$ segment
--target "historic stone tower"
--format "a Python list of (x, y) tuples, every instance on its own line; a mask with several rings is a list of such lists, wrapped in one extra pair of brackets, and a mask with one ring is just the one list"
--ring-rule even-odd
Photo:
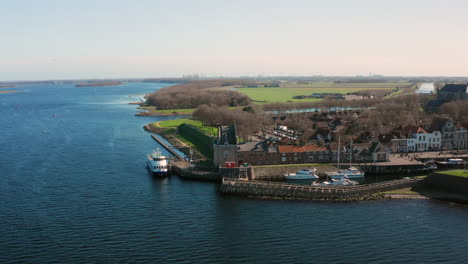
[(215, 142), (213, 147), (214, 153), (214, 166), (217, 167), (226, 165), (226, 162), (231, 163), (237, 164), (237, 156), (236, 158), (237, 144), (236, 129), (235, 125), (231, 126), (220, 126), (218, 130), (218, 138)]

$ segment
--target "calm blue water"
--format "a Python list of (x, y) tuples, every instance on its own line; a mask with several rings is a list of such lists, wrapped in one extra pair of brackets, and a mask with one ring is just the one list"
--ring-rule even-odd
[(217, 184), (179, 180), (176, 176), (162, 180), (154, 179), (147, 173), (144, 162), (145, 155), (158, 145), (141, 128), (146, 123), (167, 118), (133, 116), (136, 107), (125, 104), (142, 95), (165, 85), (135, 83), (116, 87), (88, 87), (76, 88), (71, 85), (26, 86), (16, 88), (25, 92), (0, 95), (0, 263), (465, 263), (468, 258), (468, 208), (457, 205), (427, 200), (386, 201), (351, 203), (340, 203), (254, 200), (218, 195)]

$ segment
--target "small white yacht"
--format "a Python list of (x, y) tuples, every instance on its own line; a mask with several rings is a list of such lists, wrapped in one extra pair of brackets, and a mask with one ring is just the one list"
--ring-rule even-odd
[(169, 168), (168, 165), (168, 159), (167, 157), (162, 155), (160, 150), (156, 148), (151, 155), (147, 155), (147, 166), (150, 171), (151, 171), (153, 176), (159, 176), (163, 177), (168, 175)]
[(364, 177), (364, 173), (357, 168), (352, 166), (347, 169), (331, 172), (327, 172), (327, 175), (332, 178), (335, 179), (340, 179), (346, 176), (348, 178), (360, 178)]
[(343, 176), (342, 178), (338, 179), (331, 179), (330, 181), (326, 181), (321, 184), (324, 186), (354, 186), (359, 184), (358, 182), (350, 180), (347, 176)]
[(320, 178), (316, 175), (316, 169), (314, 168), (310, 169), (307, 169), (301, 170), (295, 173), (289, 173), (284, 175), (287, 180), (299, 180), (312, 179), (316, 179)]

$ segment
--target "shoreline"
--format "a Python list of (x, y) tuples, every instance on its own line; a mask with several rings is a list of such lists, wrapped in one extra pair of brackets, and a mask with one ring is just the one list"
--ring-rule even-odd
[(109, 81), (109, 82), (91, 83), (81, 83), (75, 84), (75, 87), (90, 87), (107, 86), (117, 86), (122, 84), (122, 82), (116, 81)]
[(0, 89), (7, 88), (13, 88), (17, 86), (15, 85), (0, 85)]
[(20, 91), (12, 90), (8, 90), (6, 91), (0, 90), (0, 94), (1, 94), (5, 93), (3, 94), (9, 93), (22, 92)]
[(150, 108), (146, 106), (142, 106), (146, 103), (142, 102), (130, 102), (127, 104), (132, 105), (136, 105), (140, 106), (135, 109), (142, 110), (144, 110), (135, 114), (135, 116), (168, 116), (187, 115), (191, 115), (195, 109), (181, 109), (165, 110), (161, 110), (147, 109)]

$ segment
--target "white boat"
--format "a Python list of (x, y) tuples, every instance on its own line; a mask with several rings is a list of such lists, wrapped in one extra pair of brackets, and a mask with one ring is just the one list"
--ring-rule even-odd
[(284, 175), (287, 180), (299, 180), (312, 179), (316, 179), (320, 178), (316, 175), (316, 169), (314, 168), (310, 169), (307, 169), (301, 170), (295, 173), (289, 173)]
[[(347, 169), (340, 169), (338, 171), (328, 172), (326, 173), (328, 177), (332, 178), (333, 179), (342, 179), (343, 177), (350, 178), (361, 178), (365, 176), (364, 173), (357, 168), (353, 166), (351, 166), (352, 158), (352, 152), (353, 154), (352, 147), (352, 141), (351, 141), (350, 162), (350, 167)], [(338, 142), (337, 159), (337, 166), (339, 169), (340, 156), (340, 151), (341, 153), (340, 146), (340, 137)]]
[(162, 155), (160, 150), (156, 148), (151, 155), (147, 155), (147, 166), (150, 171), (151, 171), (153, 176), (159, 176), (163, 177), (168, 175), (169, 170), (168, 163), (168, 159), (167, 157)]
[(344, 176), (339, 179), (331, 179), (330, 181), (326, 181), (321, 184), (324, 186), (353, 186), (358, 185), (358, 182), (350, 180), (347, 176)]
[(340, 179), (346, 176), (348, 178), (360, 178), (364, 177), (364, 173), (357, 168), (352, 166), (347, 169), (341, 169), (337, 171), (333, 172), (328, 172), (327, 175), (333, 179)]

